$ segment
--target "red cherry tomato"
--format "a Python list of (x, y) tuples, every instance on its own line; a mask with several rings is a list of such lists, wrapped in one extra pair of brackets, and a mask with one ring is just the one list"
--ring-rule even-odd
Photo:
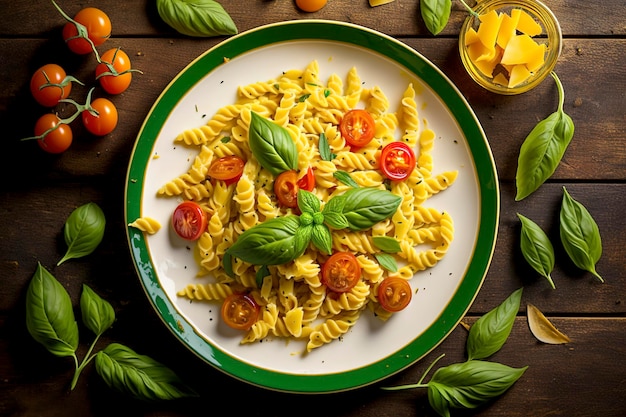
[[(49, 153), (56, 154), (62, 153), (70, 147), (73, 137), (72, 131), (69, 125), (65, 124), (61, 124), (56, 129), (47, 134), (41, 139), (38, 140), (38, 144), (40, 148)], [(40, 117), (36, 123), (34, 129), (35, 136), (40, 136), (50, 129), (60, 124), (60, 119), (56, 114), (48, 113)]]
[(56, 64), (46, 64), (41, 67), (32, 75), (30, 83), (30, 90), (32, 95), (37, 102), (43, 106), (48, 107), (53, 107), (57, 105), (59, 100), (67, 98), (71, 91), (72, 86), (71, 82), (66, 80), (66, 72), (62, 67)]
[(237, 182), (242, 175), (245, 162), (241, 157), (233, 155), (231, 156), (225, 156), (218, 159), (211, 164), (208, 170), (207, 175), (212, 178), (225, 181), (227, 185)]
[(315, 187), (315, 178), (314, 173), (312, 167), (309, 167), (306, 172), (304, 176), (297, 181), (298, 188), (301, 189), (308, 191), (312, 191)]
[[(86, 28), (88, 38), (93, 42), (94, 46), (98, 46), (105, 42), (111, 35), (111, 22), (107, 14), (98, 8), (88, 7), (81, 10), (74, 16), (73, 20), (81, 24)], [(62, 32), (63, 38), (71, 51), (77, 54), (87, 54), (94, 51), (88, 41), (82, 37), (78, 37), (78, 31), (74, 22), (67, 22), (64, 26)]]
[(380, 163), (382, 171), (387, 178), (391, 180), (404, 180), (409, 176), (415, 167), (416, 163), (416, 159), (414, 151), (404, 142), (392, 142), (384, 147), (381, 152)]
[(303, 11), (308, 12), (314, 12), (318, 11), (322, 8), (327, 4), (327, 0), (296, 0), (297, 7)]
[(361, 268), (355, 255), (349, 252), (336, 252), (327, 259), (322, 268), (322, 282), (331, 290), (335, 292), (346, 292), (350, 290), (357, 284), (361, 277)]
[(380, 284), (378, 288), (378, 300), (382, 308), (390, 312), (397, 312), (407, 307), (411, 300), (412, 296), (412, 291), (408, 281), (399, 277), (386, 277)]
[(257, 321), (260, 309), (258, 305), (250, 295), (234, 293), (228, 296), (223, 302), (221, 309), (221, 319), (230, 327), (239, 330), (249, 330), (253, 324)]
[(182, 238), (188, 240), (196, 240), (205, 232), (207, 224), (207, 216), (206, 214), (200, 205), (192, 201), (184, 201), (177, 206), (172, 215), (172, 225), (175, 232)]
[(99, 114), (97, 116), (87, 110), (83, 110), (82, 115), (82, 121), (87, 130), (91, 133), (98, 136), (103, 136), (113, 131), (117, 125), (118, 121), (118, 114), (116, 106), (109, 100), (105, 98), (98, 98), (91, 103), (91, 107)]
[(298, 179), (298, 173), (294, 170), (285, 171), (278, 175), (274, 183), (274, 192), (277, 197), (280, 204), (285, 207), (291, 208), (295, 208), (298, 206), (297, 201), (298, 190), (303, 189), (308, 191), (312, 191), (315, 185), (315, 180), (312, 168), (309, 167), (306, 173), (302, 178)]
[(362, 147), (368, 144), (373, 138), (375, 134), (375, 122), (370, 113), (362, 109), (354, 109), (347, 112), (343, 117), (340, 123), (340, 131), (342, 136), (349, 145), (356, 147)]
[[(113, 48), (106, 51), (101, 57), (102, 63), (97, 64), (95, 72), (97, 79), (104, 90), (110, 94), (119, 94), (127, 90), (131, 83), (132, 79), (132, 72), (125, 72), (131, 70), (131, 63), (127, 54), (119, 48)], [(107, 64), (111, 65), (118, 74), (112, 73)], [(103, 74), (110, 73), (107, 75)]]

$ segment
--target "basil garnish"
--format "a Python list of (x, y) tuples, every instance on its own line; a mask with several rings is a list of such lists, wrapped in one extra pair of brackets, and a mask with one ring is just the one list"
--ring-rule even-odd
[(560, 212), (560, 235), (561, 241), (567, 253), (576, 266), (593, 274), (602, 282), (605, 280), (597, 273), (595, 266), (602, 254), (602, 244), (598, 226), (593, 218), (586, 208), (580, 203), (572, 198), (563, 186), (563, 197)]
[(275, 176), (285, 171), (297, 169), (297, 161), (298, 155), (297, 148), (288, 131), (283, 127), (265, 118), (252, 111), (249, 131), (249, 146), (254, 156), (264, 168)]
[(387, 236), (373, 236), (373, 242), (376, 247), (384, 252), (389, 253), (397, 253), (401, 251), (400, 245), (397, 239)]
[(349, 173), (344, 171), (335, 171), (333, 174), (334, 178), (335, 178), (346, 185), (347, 185), (354, 188), (359, 188), (359, 186)]
[(319, 136), (318, 146), (321, 159), (325, 161), (331, 161), (337, 156), (332, 151), (329, 144), (325, 133), (321, 133)]
[(334, 198), (339, 198), (345, 200), (342, 212), (348, 223), (348, 229), (355, 231), (364, 230), (370, 228), (378, 222), (391, 216), (398, 208), (401, 202), (401, 197), (394, 194), (388, 191), (371, 188), (358, 188), (348, 190), (347, 192)]
[(156, 0), (157, 10), (163, 21), (180, 33), (188, 36), (199, 37), (209, 37), (221, 35), (232, 35), (238, 33), (237, 27), (230, 16), (218, 2), (214, 0)]
[(422, 18), (428, 30), (434, 35), (436, 35), (444, 29), (448, 22), (451, 10), (451, 0), (420, 0), (420, 10)]
[(64, 235), (65, 241), (68, 247), (66, 254), (58, 261), (57, 266), (69, 259), (78, 258), (89, 255), (95, 250), (102, 240), (104, 233), (106, 221), (104, 214), (97, 204), (90, 202), (75, 209), (70, 215), (66, 221), (64, 228)]
[(547, 279), (552, 289), (555, 289), (555, 285), (551, 277), (551, 273), (555, 264), (555, 256), (553, 246), (545, 232), (534, 222), (526, 217), (518, 213), (518, 217), (522, 223), (520, 243), (520, 247), (523, 255), (526, 260), (532, 268)]

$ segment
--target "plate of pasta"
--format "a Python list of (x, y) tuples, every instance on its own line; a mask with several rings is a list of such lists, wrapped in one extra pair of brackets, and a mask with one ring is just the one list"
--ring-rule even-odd
[[(235, 378), (266, 389), (303, 393), (323, 393), (349, 390), (375, 383), (412, 365), (441, 343), (462, 319), (482, 286), (495, 246), (499, 213), (499, 192), (495, 164), (481, 125), (463, 96), (441, 71), (411, 47), (376, 31), (348, 23), (302, 19), (263, 26), (229, 38), (195, 59), (170, 83), (153, 106), (140, 131), (131, 157), (126, 184), (125, 213), (129, 246), (139, 279), (158, 316), (183, 344), (204, 361)], [(181, 208), (194, 207), (193, 214), (179, 215)]]

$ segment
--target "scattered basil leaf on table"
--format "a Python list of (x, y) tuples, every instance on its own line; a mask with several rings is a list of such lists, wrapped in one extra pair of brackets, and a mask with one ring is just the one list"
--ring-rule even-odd
[(221, 4), (214, 0), (157, 0), (156, 4), (159, 15), (163, 21), (180, 33), (184, 35), (196, 37), (210, 37), (222, 35), (233, 35), (238, 33), (237, 27), (230, 16), (224, 9)]
[(564, 186), (563, 189), (563, 195), (559, 218), (560, 218), (560, 235), (561, 241), (567, 253), (576, 266), (593, 274), (602, 282), (605, 280), (598, 274), (595, 267), (602, 254), (602, 247), (601, 238), (598, 227), (595, 221), (584, 205), (572, 198)]
[(570, 116), (563, 111), (564, 97), (563, 87), (556, 73), (551, 73), (556, 83), (559, 95), (559, 102), (557, 111), (538, 123), (528, 135), (521, 146), (518, 158), (518, 165), (516, 175), (516, 185), (517, 191), (515, 200), (520, 201), (535, 191), (553, 174), (561, 160), (574, 134), (574, 124)]
[(190, 387), (186, 386), (178, 376), (170, 369), (159, 362), (147, 356), (139, 354), (126, 346), (116, 343), (112, 343), (96, 354), (95, 361), (96, 370), (108, 386), (119, 391), (130, 395), (135, 398), (151, 401), (160, 400), (168, 400), (198, 396)]
[(562, 344), (570, 342), (570, 338), (558, 330), (545, 316), (539, 309), (532, 304), (527, 304), (527, 321), (532, 334), (534, 335), (536, 339), (544, 343), (551, 344)]
[(545, 232), (534, 222), (528, 218), (518, 213), (518, 217), (522, 224), (520, 241), (520, 245), (523, 256), (532, 268), (547, 279), (552, 289), (555, 289), (555, 285), (551, 276), (555, 262), (555, 256), (553, 246)]
[(68, 249), (64, 256), (58, 261), (57, 266), (70, 259), (83, 257), (92, 253), (97, 247), (103, 239), (105, 229), (106, 221), (104, 213), (97, 204), (90, 202), (75, 209), (70, 215), (66, 221), (64, 228), (64, 236)]
[(427, 28), (433, 35), (437, 35), (444, 29), (448, 22), (451, 10), (451, 0), (420, 0), (420, 10), (422, 18)]
[(297, 148), (287, 129), (261, 116), (254, 112), (251, 112), (251, 120), (249, 130), (249, 144), (251, 151), (262, 167), (267, 170), (275, 176), (285, 171), (297, 169), (297, 161), (298, 155)]
[(99, 336), (105, 331), (110, 328), (115, 320), (115, 313), (113, 308), (110, 303), (103, 299), (88, 286), (83, 284), (80, 300), (81, 317), (84, 325), (95, 334)]

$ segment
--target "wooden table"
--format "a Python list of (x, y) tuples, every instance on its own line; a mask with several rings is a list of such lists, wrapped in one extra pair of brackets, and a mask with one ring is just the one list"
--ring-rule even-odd
[[(2, 133), (2, 183), (0, 205), (0, 416), (185, 416), (213, 414), (216, 403), (248, 415), (435, 416), (424, 389), (388, 393), (379, 387), (416, 382), (434, 359), (445, 352), (441, 365), (464, 360), (467, 331), (459, 325), (444, 342), (417, 364), (379, 384), (349, 392), (311, 397), (273, 392), (250, 386), (222, 374), (186, 350), (156, 316), (136, 276), (126, 242), (123, 199), (126, 170), (137, 133), (152, 104), (173, 77), (196, 57), (225, 38), (195, 39), (178, 35), (159, 19), (154, 1), (109, 2), (64, 0), (58, 3), (70, 16), (86, 5), (105, 9), (113, 23), (113, 35), (106, 45), (122, 47), (144, 74), (136, 76), (128, 92), (112, 98), (120, 110), (120, 124), (112, 134), (96, 140), (77, 128), (75, 142), (62, 156), (43, 154), (34, 143), (19, 143), (18, 139), (31, 135), (34, 122), (44, 110), (31, 99), (28, 87), (30, 77), (37, 67), (52, 60), (65, 65), (67, 71), (81, 79), (92, 79), (93, 57), (70, 54), (61, 39), (62, 19), (49, 2), (0, 1), (0, 110)], [(400, 39), (427, 57), (450, 77), (474, 109), (486, 132), (497, 165), (501, 190), (501, 214), (498, 239), (491, 267), (466, 319), (468, 324), (503, 301), (514, 289), (524, 286), (522, 305), (507, 344), (492, 359), (515, 367), (530, 365), (526, 373), (504, 396), (472, 412), (453, 411), (453, 415), (508, 416), (623, 416), (626, 411), (626, 225), (624, 210), (626, 203), (626, 57), (626, 9), (624, 1), (546, 1), (560, 20), (564, 35), (564, 49), (555, 69), (565, 88), (565, 111), (575, 120), (575, 136), (554, 176), (532, 196), (520, 202), (514, 202), (517, 156), (522, 141), (535, 124), (557, 108), (557, 90), (549, 78), (532, 92), (513, 97), (490, 94), (472, 82), (462, 67), (457, 50), (458, 33), (466, 11), (455, 1), (449, 24), (441, 34), (433, 38), (421, 22), (418, 1), (401, 0), (371, 9), (366, 1), (331, 0), (325, 8), (314, 14), (299, 13), (292, 1), (222, 1), (241, 32), (273, 22), (309, 18), (332, 19), (366, 26)], [(76, 307), (83, 282), (114, 305), (118, 322), (103, 336), (100, 347), (117, 340), (168, 365), (201, 394), (201, 398), (156, 404), (129, 401), (107, 388), (91, 366), (86, 369), (74, 391), (67, 390), (74, 369), (71, 360), (53, 357), (31, 338), (25, 327), (25, 292), (39, 262), (50, 270), (68, 291)], [(597, 268), (607, 282), (602, 283), (574, 266), (559, 243), (558, 216), (563, 186), (592, 213), (601, 229), (603, 252)], [(63, 224), (73, 209), (92, 200), (102, 207), (108, 220), (104, 240), (93, 255), (55, 267), (56, 262), (65, 251)], [(558, 289), (554, 290), (525, 263), (519, 249), (520, 229), (517, 212), (537, 221), (555, 244), (557, 264), (553, 276)], [(572, 341), (561, 346), (539, 343), (529, 331), (526, 318), (526, 303), (537, 305)], [(84, 356), (86, 344), (82, 337), (78, 355)], [(245, 403), (227, 403), (225, 396)]]

